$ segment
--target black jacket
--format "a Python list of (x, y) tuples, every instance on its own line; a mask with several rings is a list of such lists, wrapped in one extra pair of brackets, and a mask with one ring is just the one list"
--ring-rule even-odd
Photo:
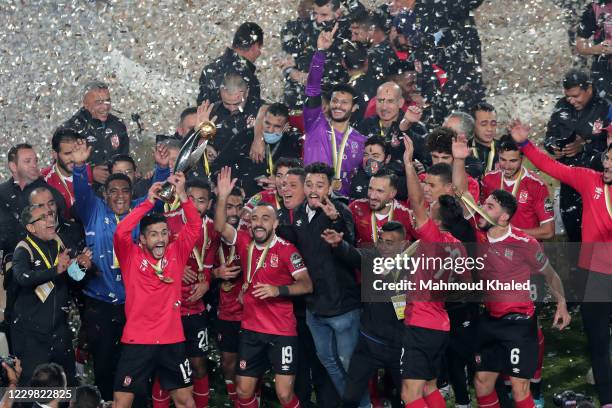
[(197, 99), (198, 106), (205, 100), (209, 100), (212, 104), (221, 100), (219, 89), (226, 74), (236, 74), (242, 77), (249, 87), (249, 95), (248, 99), (251, 101), (255, 100), (260, 101), (260, 83), (256, 73), (256, 68), (254, 64), (246, 59), (240, 56), (232, 48), (227, 48), (223, 55), (203, 68), (199, 81), (200, 90)]
[(22, 190), (12, 177), (0, 185), (0, 207), (4, 208), (3, 214), (6, 219), (6, 223), (2, 223), (2, 228), (0, 228), (0, 241), (5, 241), (6, 248), (10, 248), (10, 254), (19, 241), (25, 237), (25, 228), (20, 224), (21, 214), (22, 210), (29, 204), (29, 196), (32, 191), (39, 187), (46, 187), (51, 191), (56, 202), (58, 214), (64, 214), (66, 204), (62, 195), (54, 188), (49, 186), (41, 177), (28, 185)]
[[(482, 178), (487, 171), (487, 166), (491, 149), (483, 144), (478, 143), (473, 139), (468, 143), (472, 154), (468, 157), (469, 161), (466, 158), (466, 170), (470, 176), (478, 179)], [(499, 141), (494, 140), (495, 148), (495, 154), (494, 156), (491, 170), (494, 170), (499, 158)]]
[(369, 58), (368, 75), (374, 78), (381, 83), (390, 73), (390, 67), (397, 59), (397, 57), (388, 40), (386, 40), (381, 43), (373, 46), (369, 49), (368, 54)]
[(357, 109), (351, 116), (351, 125), (356, 126), (362, 121), (368, 104), (371, 98), (375, 98), (380, 81), (374, 77), (367, 73), (359, 76), (353, 80), (349, 80), (348, 84), (352, 86), (355, 90), (357, 95), (354, 102), (357, 104)]
[[(402, 346), (402, 334), (404, 330), (404, 321), (398, 319), (390, 297), (382, 299), (381, 293), (376, 293), (373, 288), (363, 288), (367, 299), (362, 303), (361, 324), (361, 332), (370, 337), (396, 348)], [(380, 279), (386, 282), (393, 282), (392, 274), (382, 275), (373, 275), (374, 258), (382, 256), (377, 248), (356, 248), (344, 241), (333, 250), (333, 254), (348, 266), (361, 270), (362, 285), (371, 285), (375, 279)], [(403, 293), (394, 293), (390, 295), (403, 294)], [(369, 293), (373, 294), (371, 299)]]
[(308, 221), (305, 202), (293, 211), (293, 223), (289, 225), (280, 225), (277, 229), (278, 235), (294, 243), (299, 250), (303, 257), (313, 284), (313, 293), (307, 297), (307, 308), (317, 316), (330, 317), (340, 315), (360, 307), (360, 291), (356, 279), (354, 269), (344, 264), (332, 254), (332, 248), (320, 236), (325, 229), (332, 229), (344, 233), (344, 239), (353, 244), (355, 236), (354, 224), (350, 210), (338, 200), (331, 199), (341, 216), (335, 221), (331, 220), (318, 208), (312, 220)]
[(573, 157), (563, 157), (558, 161), (568, 165), (588, 167), (593, 156), (603, 152), (606, 148), (607, 136), (605, 131), (601, 131), (601, 127), (605, 127), (609, 108), (607, 102), (594, 94), (591, 100), (582, 110), (578, 111), (563, 97), (555, 105), (548, 125), (544, 143), (546, 150), (552, 153), (554, 147), (562, 147), (575, 140), (577, 135), (581, 136), (586, 142), (583, 152)]
[[(351, 179), (351, 184), (349, 196), (351, 200), (367, 198), (369, 183), (372, 176), (367, 174), (362, 166), (360, 166)], [(405, 172), (404, 168), (398, 163), (391, 163), (383, 168), (394, 172), (398, 177), (398, 186), (396, 199), (401, 200), (407, 200), (407, 186)]]
[(89, 163), (95, 165), (106, 164), (115, 154), (129, 154), (129, 139), (126, 127), (122, 120), (115, 116), (110, 114), (105, 122), (95, 119), (91, 115), (84, 107), (77, 112), (60, 127), (74, 129), (86, 139), (88, 146), (92, 146), (92, 152), (89, 158)]

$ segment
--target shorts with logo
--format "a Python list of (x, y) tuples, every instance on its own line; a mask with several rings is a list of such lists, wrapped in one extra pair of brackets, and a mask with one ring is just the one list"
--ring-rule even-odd
[(295, 375), (297, 366), (297, 336), (288, 336), (276, 335), (254, 332), (243, 328), (240, 332), (240, 336), (238, 352), (238, 366), (236, 374), (243, 376), (260, 378), (271, 366), (274, 373), (278, 375)]
[(439, 376), (442, 360), (447, 348), (449, 340), (449, 332), (413, 326), (405, 326), (402, 342), (402, 352), (400, 362), (400, 372), (403, 379), (416, 379), (429, 381)]
[(217, 322), (217, 333), (218, 345), (221, 352), (233, 353), (237, 353), (239, 346), (240, 331), (241, 321), (231, 321), (219, 319)]
[(200, 314), (188, 315), (182, 316), (182, 323), (184, 330), (184, 334), (186, 339), (185, 343), (186, 353), (187, 357), (204, 357), (208, 354), (209, 344), (208, 320), (204, 312)]
[(162, 388), (168, 390), (183, 388), (191, 386), (191, 375), (192, 371), (185, 350), (185, 343), (147, 345), (143, 344), (123, 344), (115, 378), (114, 391), (141, 394), (146, 393), (149, 380), (155, 373), (158, 377)]
[(478, 327), (477, 345), (475, 359), (475, 371), (487, 371), (503, 373), (513, 377), (528, 379), (532, 378), (537, 368), (538, 354), (537, 319), (533, 316), (529, 317), (521, 314), (510, 314), (497, 319), (485, 313), (481, 315)]

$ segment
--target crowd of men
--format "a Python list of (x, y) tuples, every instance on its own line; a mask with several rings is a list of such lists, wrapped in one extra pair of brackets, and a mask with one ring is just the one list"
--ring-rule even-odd
[[(455, 407), (544, 406), (541, 379), (545, 341), (538, 319), (542, 296), (517, 288), (479, 291), (387, 290), (376, 296), (370, 292), (375, 278), (392, 288), (402, 279), (415, 282), (545, 281), (552, 301), (552, 326), (561, 330), (569, 325), (567, 290), (542, 245), (554, 237), (559, 216), (575, 254), (567, 258), (571, 278), (582, 282), (579, 290), (572, 286), (572, 302), (579, 305), (600, 406), (612, 407), (609, 322), (612, 310), (612, 127), (611, 123), (612, 1), (595, 1), (586, 6), (576, 42), (577, 53), (593, 56), (592, 73), (575, 68), (558, 80), (563, 86), (539, 148), (539, 137), (517, 119), (504, 131), (498, 125), (495, 107), (486, 101), (480, 70), (480, 44), (472, 13), (483, 1), (437, 2), (398, 0), (369, 11), (358, 0), (301, 0), (296, 18), (280, 30), (285, 57), (275, 61), (285, 78), (283, 102), (264, 101), (255, 65), (264, 45), (264, 32), (255, 22), (242, 23), (224, 54), (202, 69), (197, 105), (181, 111), (174, 135), (157, 135), (151, 154), (156, 166), (149, 172), (137, 168), (125, 124), (113, 114), (109, 86), (97, 80), (85, 84), (81, 109), (55, 130), (49, 148), (22, 143), (12, 147), (7, 155), (10, 178), (0, 185), (0, 242), (6, 299), (3, 325), (16, 366), (3, 363), (9, 387), (77, 385), (84, 364), (92, 365), (95, 389), (83, 388), (80, 395), (86, 401), (113, 401), (113, 406), (208, 407), (210, 396), (210, 348), (218, 349), (228, 402), (241, 408), (259, 407), (263, 377), (270, 369), (277, 397), (282, 407), (379, 407), (384, 397), (397, 406), (412, 408), (447, 406), (441, 388), (451, 388)], [(484, 259), (481, 271), (421, 266), (406, 277), (393, 267), (376, 272), (376, 259), (400, 256), (420, 258), (477, 257)], [(217, 131), (192, 167), (178, 169), (175, 164), (185, 158), (184, 142), (211, 120)], [(557, 204), (539, 171), (561, 182)], [(53, 165), (40, 170), (37, 158), (50, 150)], [(51, 399), (38, 401), (39, 406), (57, 406)], [(170, 188), (172, 200), (161, 197)]]

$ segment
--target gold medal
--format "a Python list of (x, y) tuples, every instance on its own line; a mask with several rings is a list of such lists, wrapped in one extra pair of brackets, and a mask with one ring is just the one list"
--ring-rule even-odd
[(276, 238), (272, 238), (266, 246), (257, 262), (257, 264), (253, 273), (251, 273), (252, 267), (252, 260), (255, 243), (254, 241), (251, 242), (248, 249), (247, 268), (246, 280), (242, 286), (243, 293), (246, 292), (254, 277), (258, 271), (263, 265), (267, 256), (270, 247)]
[(222, 290), (225, 292), (230, 292), (235, 286), (236, 285), (229, 281), (224, 281), (221, 285)]
[(332, 182), (332, 187), (333, 191), (339, 191), (342, 187), (342, 183), (341, 179), (337, 178), (334, 178)]
[(332, 183), (332, 188), (335, 192), (342, 188), (341, 175), (341, 169), (344, 156), (344, 153), (347, 142), (352, 129), (349, 125), (345, 132), (341, 141), (340, 148), (338, 149), (335, 133), (335, 131), (330, 121), (329, 123), (330, 131), (330, 139), (332, 150), (332, 158), (334, 171), (335, 175), (334, 179)]

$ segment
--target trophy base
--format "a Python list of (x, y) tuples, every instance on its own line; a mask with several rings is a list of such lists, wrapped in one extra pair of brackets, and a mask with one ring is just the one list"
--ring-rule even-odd
[(165, 183), (164, 183), (159, 191), (158, 195), (160, 199), (164, 202), (168, 204), (172, 204), (174, 202), (175, 198), (175, 188), (171, 183), (167, 182)]

